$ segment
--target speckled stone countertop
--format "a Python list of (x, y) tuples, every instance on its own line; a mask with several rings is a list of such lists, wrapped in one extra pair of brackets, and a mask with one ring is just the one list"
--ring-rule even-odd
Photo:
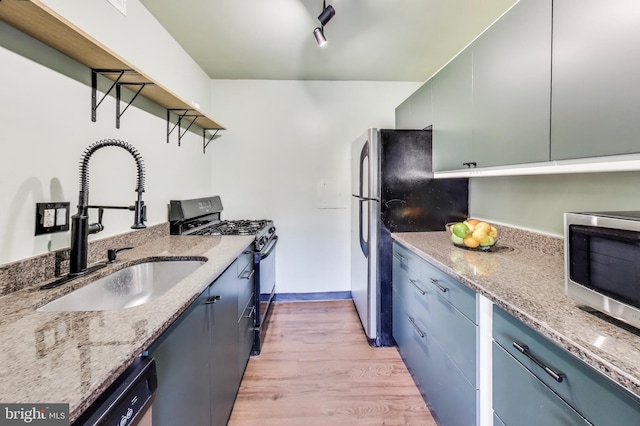
[(4, 403), (70, 403), (70, 420), (73, 421), (177, 318), (179, 314), (253, 242), (253, 236), (200, 237), (196, 236), (165, 236), (119, 254), (117, 262), (97, 272), (93, 277), (100, 276), (148, 259), (162, 260), (166, 258), (207, 259), (206, 263), (162, 296), (141, 306), (114, 311), (76, 312), (37, 312), (37, 308), (86, 283), (88, 279), (80, 279), (51, 290), (39, 290), (39, 283), (0, 297), (0, 401)]
[(436, 267), (487, 298), (526, 324), (636, 395), (640, 397), (640, 331), (616, 320), (583, 308), (564, 294), (564, 260), (562, 250), (562, 239), (523, 232), (520, 240), (515, 238), (503, 243), (502, 239), (495, 245), (497, 252), (476, 252), (453, 246), (446, 232), (424, 232), (420, 233), (396, 233), (393, 238)]

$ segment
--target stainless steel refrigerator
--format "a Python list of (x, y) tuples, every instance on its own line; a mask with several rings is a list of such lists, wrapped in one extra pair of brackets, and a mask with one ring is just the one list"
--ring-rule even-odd
[(390, 346), (395, 344), (392, 335), (392, 290), (391, 286), (392, 246), (391, 232), (445, 231), (445, 223), (464, 220), (468, 214), (468, 179), (433, 179), (432, 164), (432, 130), (387, 130), (369, 129), (353, 143), (351, 168), (351, 291), (353, 300), (369, 342), (374, 346)]

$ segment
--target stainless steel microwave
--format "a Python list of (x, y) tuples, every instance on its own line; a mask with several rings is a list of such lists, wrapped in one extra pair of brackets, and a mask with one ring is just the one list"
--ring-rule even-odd
[(640, 211), (617, 212), (565, 213), (564, 218), (565, 244), (565, 294), (584, 304), (636, 327), (640, 328)]

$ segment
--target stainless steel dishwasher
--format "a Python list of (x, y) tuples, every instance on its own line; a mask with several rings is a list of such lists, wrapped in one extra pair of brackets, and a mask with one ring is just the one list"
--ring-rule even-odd
[(142, 356), (137, 358), (95, 402), (74, 422), (73, 426), (115, 425), (124, 426), (148, 426), (152, 425), (151, 408), (157, 388), (157, 378), (155, 361), (152, 357)]

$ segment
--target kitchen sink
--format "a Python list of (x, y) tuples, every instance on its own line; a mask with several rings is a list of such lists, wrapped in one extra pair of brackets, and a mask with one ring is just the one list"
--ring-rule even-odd
[(138, 306), (158, 298), (168, 291), (203, 264), (204, 260), (173, 260), (169, 261), (156, 261), (146, 262), (130, 266), (98, 279), (51, 302), (37, 309), (41, 312), (62, 311), (95, 311), (118, 310)]

